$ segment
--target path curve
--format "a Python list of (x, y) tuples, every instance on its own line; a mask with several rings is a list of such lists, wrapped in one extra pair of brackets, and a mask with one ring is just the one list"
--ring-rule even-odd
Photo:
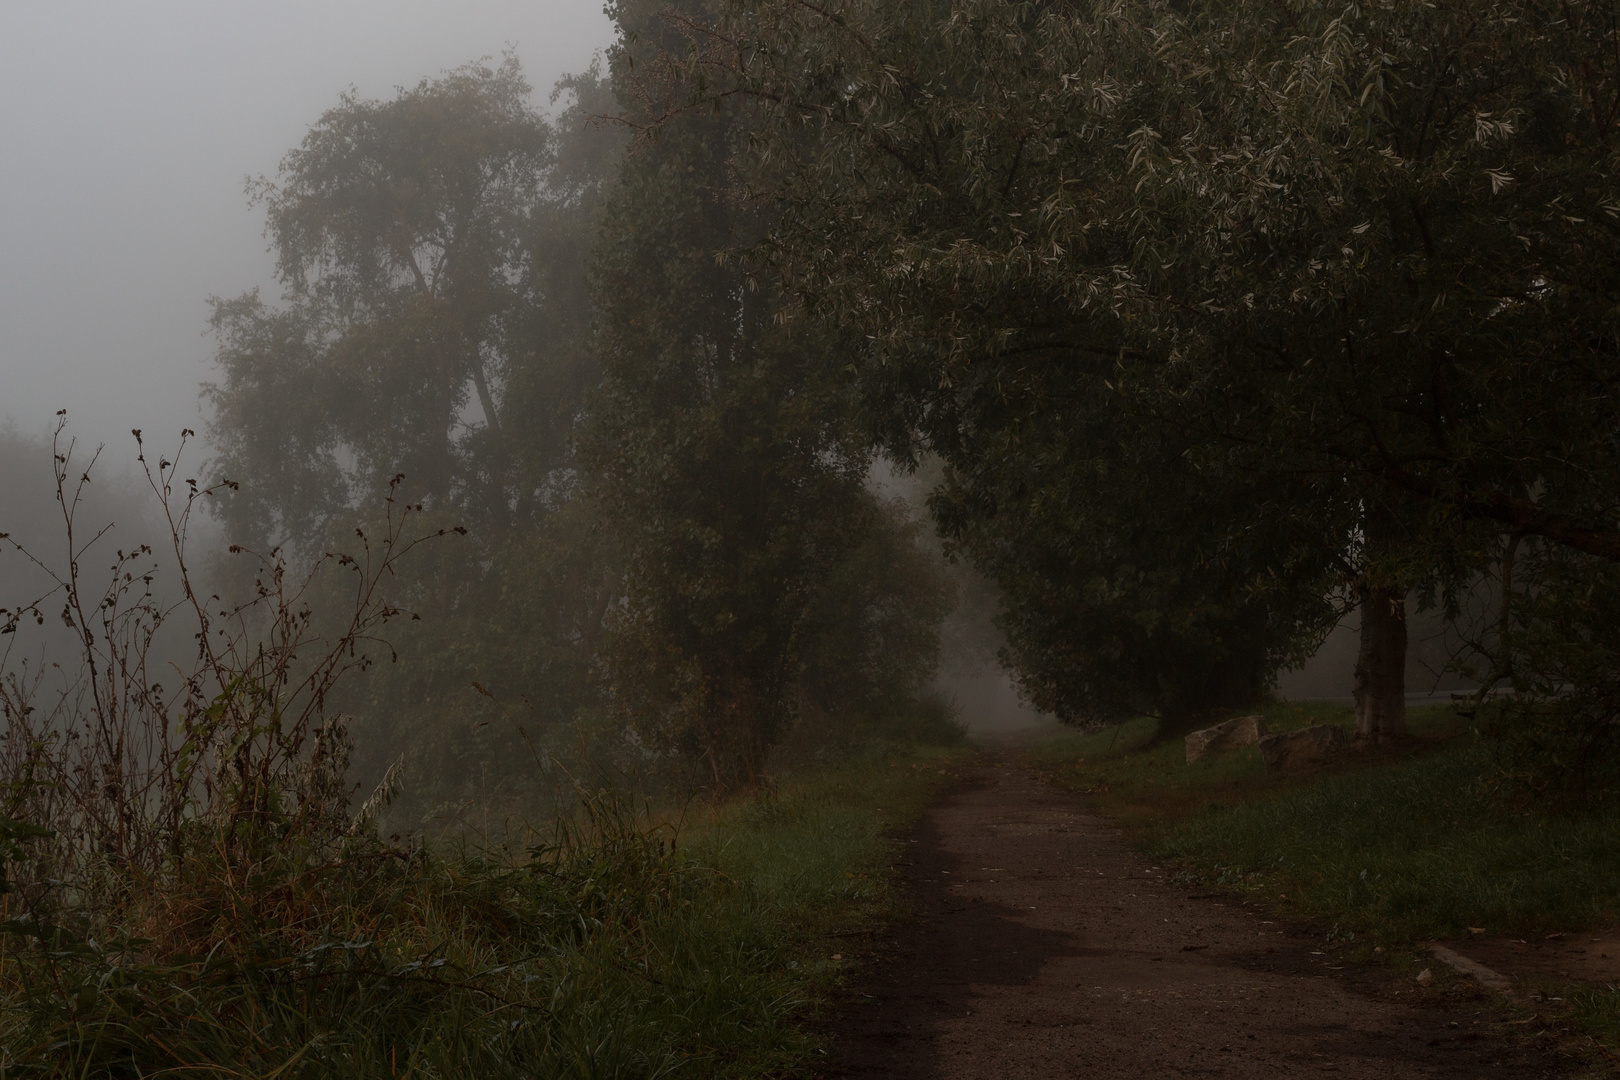
[(1572, 1061), (1501, 1037), (1499, 1007), (1487, 995), (1424, 990), (1386, 971), (1339, 965), (1322, 935), (1279, 923), (1235, 897), (1197, 894), (1125, 847), (1117, 831), (1087, 810), (1079, 797), (1040, 781), (1013, 756), (993, 752), (982, 755), (906, 837), (899, 869), (912, 896), (915, 915), (881, 934), (850, 1003), (830, 1025), (829, 1074), (851, 1080), (1088, 1080), (1331, 1075), (1386, 1080), (1412, 1078), (1545, 1077), (1567, 1075)]

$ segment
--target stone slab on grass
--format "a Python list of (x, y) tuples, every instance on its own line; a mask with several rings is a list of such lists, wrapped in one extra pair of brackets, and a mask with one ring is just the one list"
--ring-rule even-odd
[(1267, 732), (1264, 718), (1258, 714), (1231, 719), (1187, 735), (1184, 740), (1187, 764), (1190, 764), (1216, 753), (1241, 747), (1257, 745)]
[(1342, 728), (1331, 724), (1321, 724), (1294, 731), (1269, 734), (1259, 740), (1260, 753), (1266, 770), (1270, 772), (1287, 772), (1309, 768), (1325, 763), (1342, 750), (1348, 742)]

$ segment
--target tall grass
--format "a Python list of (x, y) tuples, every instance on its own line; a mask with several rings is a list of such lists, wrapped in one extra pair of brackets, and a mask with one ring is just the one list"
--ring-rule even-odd
[[(318, 862), (278, 850), (240, 874), (201, 853), (187, 860), (166, 894), (135, 905), (99, 940), (34, 928), (12, 938), (0, 962), (2, 1064), (7, 1074), (55, 1076), (485, 1076), (658, 1076), (675, 1062), (668, 1038), (649, 1037), (644, 1029), (669, 1010), (629, 1007), (629, 999), (668, 997), (668, 985), (681, 982), (679, 940), (668, 932), (684, 909), (713, 885), (713, 873), (677, 858), (668, 843), (611, 801), (593, 803), (591, 831), (565, 830), (522, 863), (463, 852), (441, 858), (422, 851), (378, 849)], [(184, 927), (207, 953), (182, 954), (143, 934)]]

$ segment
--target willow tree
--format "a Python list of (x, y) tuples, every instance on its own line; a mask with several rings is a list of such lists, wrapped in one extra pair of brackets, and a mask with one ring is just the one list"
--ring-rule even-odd
[(1362, 510), (1353, 545), (1363, 560), (1364, 633), (1357, 706), (1362, 733), (1381, 738), (1402, 731), (1401, 685), (1378, 670), (1404, 641), (1404, 593), (1424, 580), (1454, 587), (1498, 561), (1506, 543), (1530, 537), (1535, 551), (1609, 562), (1620, 559), (1620, 464), (1615, 445), (1617, 232), (1620, 228), (1620, 57), (1610, 5), (1523, 0), (1367, 6), (1342, 10), (1315, 4), (1210, 3), (1187, 10), (1162, 56), (1173, 105), (1131, 138), (1137, 267), (1167, 298), (1142, 325), (1181, 363), (1137, 364), (1124, 380), (1130, 392), (1222, 440), (1246, 442), (1293, 471), (1349, 477)]

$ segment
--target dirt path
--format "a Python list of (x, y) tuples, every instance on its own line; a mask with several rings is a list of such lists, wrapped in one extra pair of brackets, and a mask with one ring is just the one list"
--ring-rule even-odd
[(1079, 798), (1040, 782), (1008, 756), (988, 754), (967, 770), (963, 783), (937, 804), (908, 838), (905, 871), (917, 916), (884, 932), (852, 1005), (832, 1024), (832, 1075), (853, 1078), (968, 1080), (1299, 1076), (1325, 1071), (1350, 1078), (1563, 1076), (1568, 1060), (1500, 1038), (1500, 1012), (1492, 999), (1393, 986), (1388, 971), (1339, 966), (1320, 935), (1278, 924), (1234, 898), (1194, 894), (1128, 850), (1112, 828), (1087, 812)]

